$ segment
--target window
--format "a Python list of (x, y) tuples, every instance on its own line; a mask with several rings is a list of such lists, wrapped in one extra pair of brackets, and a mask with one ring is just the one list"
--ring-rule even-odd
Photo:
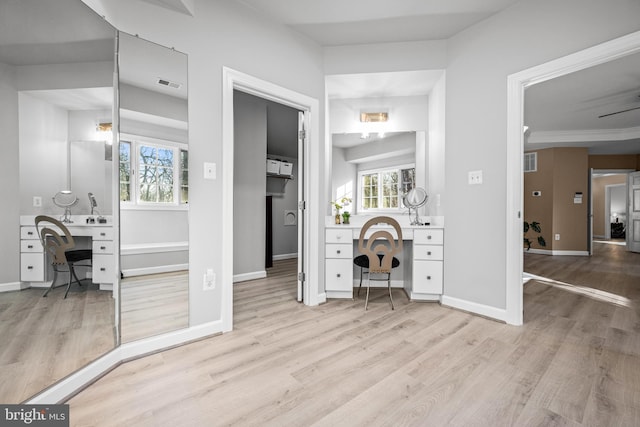
[(537, 170), (537, 152), (533, 152), (529, 153), (524, 153), (524, 172), (536, 172)]
[(149, 141), (145, 138), (139, 140), (133, 138), (120, 142), (120, 200), (131, 205), (155, 207), (160, 207), (186, 205), (188, 201), (188, 151), (180, 146), (181, 144), (164, 141)]
[(378, 210), (397, 210), (403, 208), (402, 201), (402, 195), (415, 186), (415, 167), (411, 165), (398, 167), (364, 171), (359, 173), (359, 211)]

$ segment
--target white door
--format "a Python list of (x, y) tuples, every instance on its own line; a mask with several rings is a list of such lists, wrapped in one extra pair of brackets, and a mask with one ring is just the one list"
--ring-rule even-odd
[(626, 244), (627, 250), (634, 252), (640, 252), (640, 172), (628, 173), (627, 225), (626, 238)]
[(588, 244), (588, 251), (590, 256), (594, 255), (593, 254), (593, 193), (592, 195), (593, 187), (593, 168), (590, 168), (589, 172), (588, 189), (588, 228), (587, 232)]
[(304, 180), (305, 174), (304, 167), (305, 151), (307, 138), (306, 133), (305, 113), (301, 111), (298, 114), (299, 118), (298, 123), (298, 202), (298, 218), (297, 222), (298, 242), (298, 273), (297, 282), (298, 286), (297, 293), (297, 301), (300, 302), (304, 301), (304, 284), (305, 280), (304, 261), (305, 257), (304, 244), (304, 233), (306, 206), (304, 187)]

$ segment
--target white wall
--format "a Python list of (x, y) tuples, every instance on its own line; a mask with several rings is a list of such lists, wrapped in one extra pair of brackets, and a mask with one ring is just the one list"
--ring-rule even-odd
[(234, 276), (259, 274), (264, 276), (265, 268), (265, 252), (266, 230), (265, 226), (266, 210), (265, 204), (266, 190), (267, 121), (267, 106), (265, 100), (235, 90), (234, 95), (234, 250), (234, 261), (233, 272)]
[(0, 200), (4, 201), (2, 209), (2, 221), (0, 221), (0, 242), (2, 242), (2, 261), (0, 265), (0, 284), (9, 283), (15, 283), (19, 282), (20, 266), (19, 260), (20, 252), (20, 235), (19, 226), (20, 204), (15, 201), (20, 201), (20, 186), (17, 180), (19, 176), (18, 125), (18, 94), (15, 88), (14, 67), (0, 63), (0, 129), (2, 129), (2, 140), (0, 144), (2, 151), (0, 158), (0, 181), (4, 183), (0, 188)]
[[(59, 191), (68, 189), (67, 175), (68, 155), (67, 147), (68, 131), (68, 114), (66, 110), (27, 94), (19, 93), (19, 154), (20, 211), (22, 215), (35, 214), (64, 214), (64, 209), (53, 205), (52, 197)], [(33, 196), (38, 196), (42, 198), (42, 207), (33, 207)], [(19, 223), (13, 225), (18, 227)]]
[[(446, 138), (445, 183), (447, 196), (445, 244), (445, 294), (451, 298), (500, 310), (506, 307), (505, 259), (506, 243), (506, 148), (507, 76), (522, 70), (640, 29), (640, 2), (625, 0), (600, 1), (596, 0), (567, 0), (562, 2), (544, 0), (533, 2), (523, 1), (448, 40), (446, 87)], [(467, 172), (482, 169), (484, 184), (471, 186), (467, 184)], [(474, 242), (491, 242), (491, 250), (481, 250)]]
[[(221, 270), (222, 251), (230, 250), (214, 243), (221, 241), (224, 224), (220, 202), (222, 195), (222, 180), (204, 180), (203, 175), (203, 162), (213, 162), (217, 164), (218, 177), (222, 177), (225, 165), (221, 163), (222, 155), (222, 84), (222, 68), (226, 66), (320, 100), (320, 111), (324, 111), (323, 53), (320, 47), (284, 26), (272, 23), (253, 11), (234, 2), (213, 2), (201, 0), (195, 2), (195, 17), (178, 14), (144, 2), (133, 2), (126, 0), (83, 0), (119, 29), (176, 49), (189, 55), (189, 124), (191, 169), (190, 178), (190, 325), (221, 319), (221, 285), (213, 291), (202, 291), (202, 275), (209, 267), (219, 274)], [(312, 186), (320, 187), (325, 160), (320, 159), (320, 170), (311, 171)], [(324, 129), (324, 117), (313, 117), (318, 121), (320, 129)], [(319, 251), (323, 242), (315, 242)], [(319, 141), (325, 140), (321, 133)]]

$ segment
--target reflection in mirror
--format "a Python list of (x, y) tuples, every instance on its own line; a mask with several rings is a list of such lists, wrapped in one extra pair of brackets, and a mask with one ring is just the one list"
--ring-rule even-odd
[[(389, 132), (384, 134), (342, 133), (332, 135), (332, 195), (337, 201), (345, 197), (352, 199), (350, 214), (365, 214), (381, 209), (394, 209), (401, 213), (407, 213), (402, 198), (408, 191), (417, 186), (424, 186), (424, 159), (424, 132)], [(383, 192), (381, 184), (383, 181), (387, 183)]]
[[(2, 1), (0, 21), (5, 24), (10, 20), (16, 25), (0, 25), (0, 114), (12, 114), (16, 124), (3, 128), (3, 135), (15, 135), (19, 158), (14, 170), (2, 172), (4, 185), (19, 186), (19, 221), (1, 225), (12, 229), (3, 236), (21, 235), (15, 252), (20, 252), (20, 277), (15, 288), (1, 288), (0, 307), (0, 403), (17, 403), (25, 400), (114, 348), (118, 341), (115, 327), (117, 303), (112, 291), (116, 275), (112, 267), (115, 253), (108, 241), (115, 231), (112, 219), (112, 163), (104, 154), (113, 148), (97, 135), (96, 128), (100, 121), (112, 123), (115, 30), (79, 0), (63, 0), (52, 2), (38, 0)], [(100, 254), (93, 252), (93, 269), (84, 269), (80, 277), (82, 286), (73, 285), (67, 298), (63, 299), (65, 287), (54, 289), (46, 297), (42, 295), (53, 279), (50, 262), (35, 232), (35, 215), (47, 215), (59, 219), (67, 214), (67, 224), (76, 242), (76, 247), (89, 249), (94, 246), (99, 234), (95, 225), (85, 222), (90, 213), (87, 192), (93, 192), (107, 222), (99, 225), (104, 249)], [(60, 196), (56, 206), (53, 197), (71, 190), (79, 200), (69, 208)], [(58, 282), (66, 282), (68, 273), (59, 274)], [(14, 266), (3, 265), (3, 270), (12, 270)], [(14, 243), (5, 242), (8, 249)]]
[(121, 247), (121, 340), (126, 342), (188, 327), (188, 161), (187, 96), (187, 55), (121, 32), (119, 36), (119, 147)]

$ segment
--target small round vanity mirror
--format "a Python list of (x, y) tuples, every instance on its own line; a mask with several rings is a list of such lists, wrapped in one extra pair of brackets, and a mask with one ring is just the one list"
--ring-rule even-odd
[(406, 193), (403, 197), (403, 202), (405, 206), (409, 209), (409, 215), (411, 215), (411, 209), (415, 209), (415, 218), (412, 220), (411, 225), (423, 225), (418, 215), (418, 209), (426, 204), (428, 200), (428, 195), (425, 189), (419, 187), (415, 187)]
[(71, 207), (75, 206), (78, 202), (77, 196), (73, 194), (70, 190), (63, 190), (56, 193), (52, 199), (54, 204), (57, 206), (65, 209), (64, 215), (61, 221), (64, 223), (72, 223), (71, 218)]

